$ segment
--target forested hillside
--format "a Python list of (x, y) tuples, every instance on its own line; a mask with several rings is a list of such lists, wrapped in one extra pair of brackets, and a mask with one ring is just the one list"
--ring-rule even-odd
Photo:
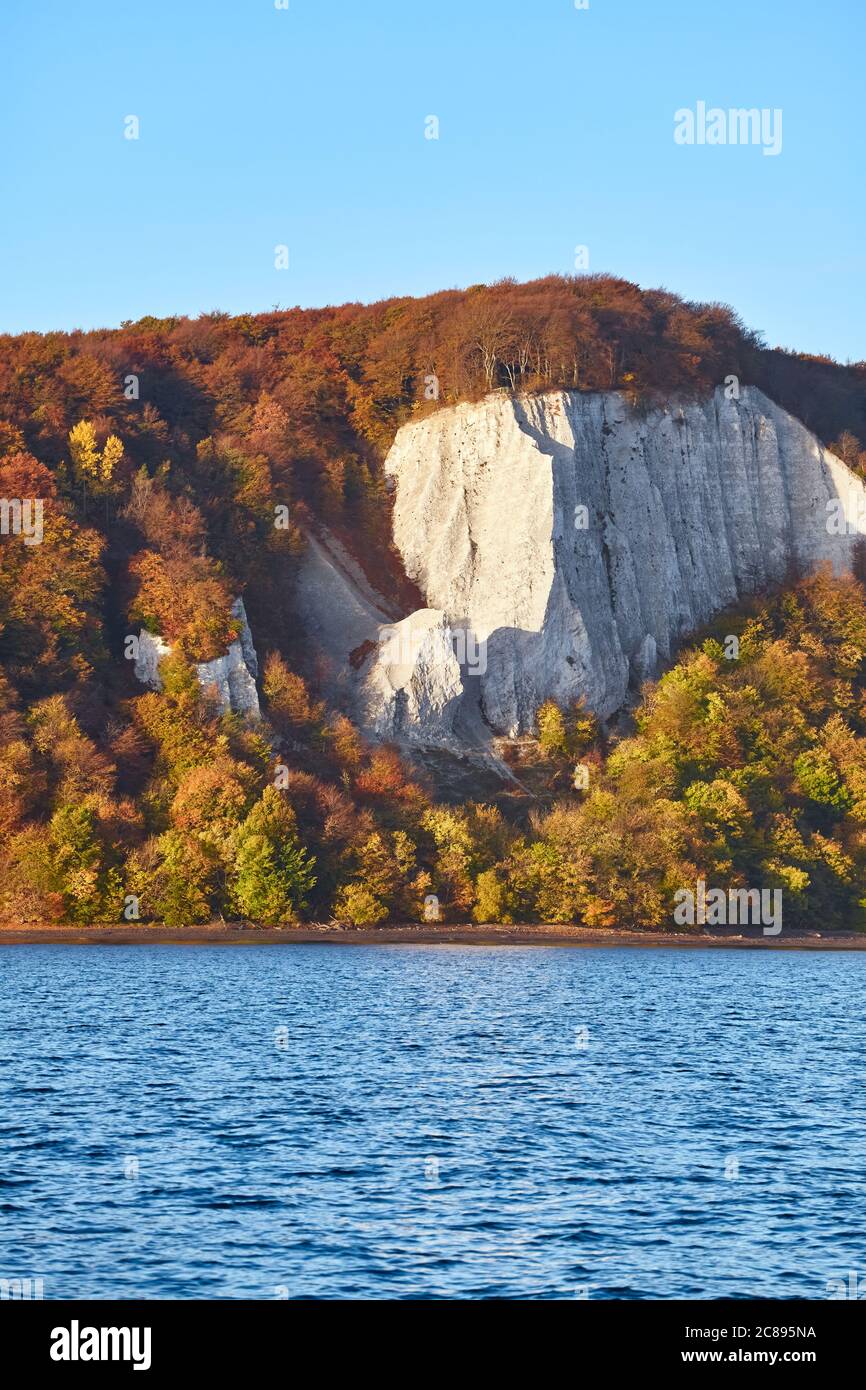
[[(499, 390), (624, 390), (636, 404), (709, 391), (731, 375), (758, 385), (835, 447), (853, 468), (866, 464), (866, 369), (767, 349), (722, 305), (695, 305), (606, 276), (502, 284), (366, 306), (140, 321), (113, 331), (0, 337), (0, 499), (43, 499), (44, 535), (0, 534), (0, 916), (4, 920), (117, 921), (134, 897), (143, 920), (200, 921), (219, 913), (271, 923), (334, 915), (359, 922), (418, 916), (432, 893), (450, 918), (647, 923), (667, 920), (672, 887), (708, 869), (721, 881), (759, 872), (784, 884), (801, 913), (818, 907), (838, 926), (850, 921), (863, 894), (862, 755), (866, 608), (859, 582), (817, 577), (749, 619), (738, 664), (722, 660), (712, 643), (686, 659), (649, 694), (633, 738), (605, 749), (583, 712), (544, 712), (528, 807), (442, 807), (391, 749), (366, 747), (344, 714), (326, 708), (310, 674), (315, 666), (293, 613), (292, 579), (309, 530), (322, 523), (340, 537), (387, 596), (411, 604), (411, 588), (390, 543), (389, 499), (380, 464), (398, 426), (414, 414)], [(190, 663), (219, 656), (236, 633), (230, 603), (243, 594), (262, 664), (264, 722), (254, 727), (219, 712), (200, 690)], [(142, 690), (124, 657), (125, 638), (144, 625), (173, 643), (161, 694)], [(579, 755), (595, 769), (587, 792), (573, 788), (568, 770)]]

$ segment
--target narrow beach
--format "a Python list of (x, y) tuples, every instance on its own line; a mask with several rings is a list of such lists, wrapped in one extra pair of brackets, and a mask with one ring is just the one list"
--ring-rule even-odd
[(866, 950), (866, 933), (827, 933), (783, 932), (778, 936), (764, 936), (759, 927), (735, 932), (725, 930), (673, 933), (650, 931), (599, 930), (561, 924), (543, 925), (407, 924), (360, 928), (323, 924), (310, 924), (273, 928), (218, 923), (184, 927), (118, 924), (101, 926), (25, 925), (0, 927), (0, 945), (66, 944), (73, 945), (225, 945), (242, 946), (307, 944), (362, 945), (481, 945), (627, 947), (688, 949), (700, 948), (766, 950)]

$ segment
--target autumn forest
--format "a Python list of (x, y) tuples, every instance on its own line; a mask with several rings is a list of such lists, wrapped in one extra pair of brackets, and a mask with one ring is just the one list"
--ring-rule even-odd
[[(827, 927), (859, 926), (866, 898), (866, 594), (858, 577), (801, 576), (698, 637), (616, 728), (602, 729), (583, 707), (540, 709), (536, 738), (517, 750), (528, 794), (440, 801), (435, 782), (389, 747), (366, 743), (343, 710), (329, 707), (292, 604), (294, 577), (310, 533), (325, 525), (361, 563), (373, 585), (407, 611), (419, 601), (390, 542), (390, 502), (381, 463), (398, 427), (414, 415), (494, 391), (623, 390), (636, 407), (709, 392), (732, 374), (758, 386), (866, 475), (866, 368), (769, 348), (725, 306), (694, 304), (614, 278), (588, 275), (449, 290), (425, 298), (231, 317), (144, 319), (116, 330), (0, 336), (0, 499), (43, 499), (41, 544), (4, 525), (0, 541), (0, 922), (116, 923), (134, 898), (142, 920), (178, 925), (222, 918), (285, 926), (306, 919), (358, 923), (422, 919), (425, 897), (436, 894), (446, 920), (579, 922), (599, 927), (667, 924), (674, 888), (702, 876), (733, 885), (758, 881), (783, 886), (792, 923), (819, 910)], [(238, 633), (231, 603), (243, 595), (261, 664), (262, 721), (225, 714), (199, 685), (192, 666), (220, 655)], [(127, 637), (144, 627), (171, 642), (160, 693), (140, 686), (123, 651)], [(594, 768), (591, 792), (574, 789), (568, 773), (578, 757)], [(740, 634), (740, 660), (723, 659), (721, 632)], [(275, 786), (276, 763), (289, 773)]]

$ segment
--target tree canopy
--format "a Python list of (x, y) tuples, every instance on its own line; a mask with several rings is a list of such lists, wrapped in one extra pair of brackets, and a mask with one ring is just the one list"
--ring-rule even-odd
[[(380, 590), (408, 609), (421, 603), (393, 548), (382, 456), (405, 419), (495, 390), (624, 390), (636, 404), (709, 391), (733, 373), (788, 406), (861, 472), (866, 464), (866, 368), (767, 349), (724, 305), (698, 305), (609, 276), (549, 277), (526, 284), (505, 281), (411, 299), (254, 315), (147, 318), (115, 330), (0, 336), (0, 498), (44, 500), (42, 544), (16, 533), (0, 536), (0, 919), (201, 921), (219, 913), (278, 924), (331, 915), (358, 922), (424, 917), (432, 897), (442, 918), (649, 924), (667, 921), (673, 888), (703, 873), (737, 886), (755, 876), (785, 886), (793, 913), (841, 926), (856, 920), (864, 894), (866, 604), (858, 580), (815, 576), (727, 623), (741, 638), (735, 663), (712, 633), (648, 691), (633, 726), (607, 742), (587, 710), (543, 705), (533, 748), (512, 750), (532, 796), (504, 792), (490, 804), (444, 805), (392, 749), (367, 746), (344, 713), (328, 707), (292, 606), (293, 581), (307, 532), (321, 522), (337, 534)], [(254, 729), (218, 712), (199, 688), (191, 664), (217, 657), (238, 634), (232, 601), (243, 594), (263, 666), (264, 721)], [(172, 643), (159, 694), (137, 684), (123, 646), (142, 626)]]

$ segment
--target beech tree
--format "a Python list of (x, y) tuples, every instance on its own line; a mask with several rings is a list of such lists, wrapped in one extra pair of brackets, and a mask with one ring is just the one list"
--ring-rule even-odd
[[(866, 366), (768, 349), (725, 305), (693, 304), (610, 275), (550, 276), (523, 285), (507, 280), (415, 298), (255, 315), (145, 318), (110, 332), (0, 335), (0, 498), (43, 502), (43, 540), (31, 546), (18, 533), (0, 537), (0, 914), (6, 920), (117, 920), (126, 893), (140, 895), (142, 920), (184, 923), (232, 913), (288, 924), (306, 915), (364, 921), (421, 917), (426, 894), (439, 896), (444, 919), (573, 921), (598, 926), (665, 922), (673, 888), (702, 871), (732, 885), (759, 880), (785, 885), (793, 921), (818, 913), (829, 928), (861, 920), (866, 894), (866, 602), (859, 582), (819, 574), (722, 621), (644, 692), (632, 734), (605, 745), (588, 710), (545, 704), (538, 720), (540, 743), (510, 750), (522, 788), (503, 790), (496, 806), (441, 806), (393, 748), (368, 748), (345, 711), (334, 707), (294, 608), (294, 580), (306, 539), (326, 524), (370, 581), (407, 611), (424, 604), (393, 550), (382, 460), (402, 422), (490, 391), (620, 390), (640, 404), (714, 391), (732, 373), (795, 412), (859, 472), (866, 454)], [(202, 696), (194, 663), (221, 656), (238, 632), (231, 605), (242, 593), (264, 659), (263, 722), (255, 729)], [(120, 653), (121, 638), (142, 626), (161, 633), (174, 648), (161, 667), (162, 691), (142, 690)], [(590, 784), (578, 793), (569, 774), (575, 757), (592, 765)], [(727, 660), (725, 637), (738, 634), (739, 660)], [(274, 526), (276, 506), (289, 507), (290, 526)]]

